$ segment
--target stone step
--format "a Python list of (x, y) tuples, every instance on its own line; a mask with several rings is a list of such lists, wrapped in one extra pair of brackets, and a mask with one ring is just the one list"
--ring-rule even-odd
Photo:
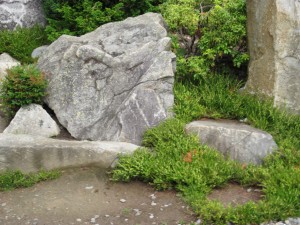
[(114, 166), (118, 158), (119, 154), (132, 154), (139, 146), (133, 144), (122, 142), (88, 141), (72, 141), (52, 139), (38, 136), (7, 134), (2, 133), (0, 136), (0, 171), (13, 170), (20, 170), (23, 172), (35, 172), (43, 169), (48, 170), (72, 167), (93, 166), (105, 169), (107, 169)]

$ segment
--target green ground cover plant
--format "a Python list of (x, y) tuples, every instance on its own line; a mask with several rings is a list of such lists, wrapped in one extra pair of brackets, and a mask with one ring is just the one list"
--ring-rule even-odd
[[(249, 57), (247, 51), (245, 22), (246, 24), (246, 0), (142, 0), (105, 1), (85, 0), (76, 1), (56, 0), (43, 0), (48, 19), (47, 33), (48, 39), (52, 41), (62, 34), (80, 35), (90, 31), (107, 22), (116, 21), (150, 11), (161, 10), (172, 32), (173, 48), (177, 55), (177, 68), (176, 81), (174, 89), (175, 99), (174, 113), (175, 117), (146, 132), (143, 141), (143, 147), (131, 156), (121, 156), (118, 165), (112, 173), (113, 180), (129, 181), (136, 179), (150, 183), (162, 190), (171, 188), (176, 189), (202, 219), (204, 224), (258, 224), (264, 221), (277, 220), (300, 215), (300, 117), (272, 107), (271, 100), (239, 92), (242, 85), (239, 68), (246, 68)], [(279, 147), (277, 151), (266, 159), (262, 166), (242, 165), (228, 159), (215, 150), (200, 144), (196, 138), (185, 134), (184, 125), (189, 122), (203, 117), (217, 119), (221, 118), (243, 120), (255, 127), (262, 129), (272, 134)], [(0, 52), (7, 52), (23, 62), (32, 62), (30, 55), (33, 49), (45, 43), (45, 32), (39, 28), (34, 32), (19, 28), (15, 32), (0, 31)], [(257, 203), (251, 202), (245, 205), (236, 207), (225, 207), (218, 202), (208, 200), (207, 196), (213, 189), (233, 182), (248, 186), (261, 186), (264, 196), (263, 200)], [(0, 176), (1, 190), (34, 184), (40, 178), (31, 178), (27, 175), (23, 176), (20, 172), (10, 172)], [(25, 90), (6, 89), (2, 87), (0, 95), (6, 102), (10, 113), (25, 103), (29, 104)], [(32, 80), (39, 81), (39, 88), (36, 92), (32, 85), (28, 91), (36, 93), (41, 97), (46, 84), (39, 78), (30, 78), (29, 74), (36, 74), (37, 72), (25, 73), (19, 68), (15, 74), (22, 74), (21, 78), (13, 75), (6, 85), (11, 88), (23, 86), (21, 80), (26, 80), (30, 85)], [(11, 99), (7, 93), (11, 93), (15, 96), (21, 95), (23, 104)], [(33, 42), (35, 47), (27, 47)], [(15, 39), (14, 44), (8, 39)], [(40, 34), (34, 38), (33, 33)]]
[(6, 30), (0, 30), (0, 54), (6, 52), (14, 58), (18, 60), (22, 63), (33, 63), (34, 59), (31, 58), (31, 54), (34, 49), (41, 46), (49, 43), (47, 36), (43, 28), (39, 27), (40, 26), (36, 26), (31, 28), (18, 28), (14, 31)]
[[(152, 184), (159, 189), (173, 188), (179, 191), (184, 199), (191, 205), (197, 214), (201, 217), (204, 224), (258, 224), (265, 221), (284, 219), (300, 215), (300, 117), (291, 115), (272, 106), (271, 102), (239, 91), (241, 84), (238, 80), (229, 76), (212, 74), (198, 79), (198, 83), (184, 82), (177, 82), (174, 89), (176, 100), (174, 109), (175, 117), (146, 132), (143, 141), (143, 146), (148, 147), (138, 151), (132, 156), (121, 157), (119, 164), (113, 172), (113, 180), (129, 181), (135, 178)], [(265, 130), (271, 133), (279, 146), (279, 150), (265, 160), (263, 166), (242, 165), (225, 158), (215, 150), (199, 144), (197, 138), (184, 134), (184, 125), (189, 122), (203, 117), (210, 118), (247, 119), (248, 123), (255, 127)], [(245, 205), (236, 207), (230, 206), (225, 208), (220, 202), (207, 200), (207, 195), (216, 187), (221, 187), (230, 181), (247, 186), (254, 185), (262, 188), (264, 199), (257, 203), (250, 202)]]
[(9, 171), (0, 173), (0, 191), (6, 191), (18, 188), (30, 187), (39, 182), (48, 180), (52, 180), (57, 178), (61, 176), (61, 172), (57, 170), (52, 170), (54, 171), (41, 171), (37, 173), (31, 173), (27, 174), (23, 173), (20, 171)]
[(0, 92), (1, 108), (5, 115), (9, 118), (13, 118), (13, 117), (20, 107), (33, 103), (42, 104), (42, 99), (46, 94), (45, 90), (47, 86), (47, 82), (44, 76), (35, 66), (36, 65), (30, 64), (32, 65), (17, 66), (7, 70), (7, 74), (2, 81), (0, 85)]

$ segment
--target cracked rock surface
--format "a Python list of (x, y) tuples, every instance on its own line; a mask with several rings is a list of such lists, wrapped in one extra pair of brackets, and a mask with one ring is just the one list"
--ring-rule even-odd
[(31, 27), (36, 24), (45, 25), (45, 18), (42, 7), (42, 0), (0, 0), (0, 29), (7, 29), (14, 30), (17, 26), (24, 27)]
[(123, 21), (106, 24), (92, 32), (80, 37), (75, 37), (63, 35), (56, 41), (49, 46), (39, 59), (38, 66), (45, 74), (49, 82), (48, 93), (46, 101), (49, 107), (53, 109), (60, 123), (77, 139), (122, 141), (140, 144), (141, 138), (145, 130), (156, 125), (171, 115), (170, 110), (174, 103), (173, 88), (175, 65), (175, 55), (170, 51), (171, 41), (167, 34), (162, 16), (154, 13), (149, 13), (133, 18), (129, 18)]

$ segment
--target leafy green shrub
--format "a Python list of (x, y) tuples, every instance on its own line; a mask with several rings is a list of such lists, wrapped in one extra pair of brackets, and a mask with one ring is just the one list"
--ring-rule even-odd
[[(114, 1), (109, 1), (110, 3), (110, 5), (106, 5), (106, 7), (112, 7), (112, 5), (118, 4), (122, 4), (122, 8), (120, 9), (124, 12), (124, 16), (123, 19), (124, 19), (131, 16), (137, 16), (147, 12), (154, 12), (159, 10), (158, 7), (159, 5), (165, 1), (166, 0), (117, 0)], [(105, 2), (109, 2), (107, 1), (102, 1)]]
[(239, 67), (243, 64), (247, 63), (249, 57), (247, 52), (246, 37), (246, 0), (215, 0), (215, 6), (209, 11), (206, 26), (203, 27), (203, 35), (200, 40), (199, 45), (200, 50), (202, 55), (209, 60), (210, 66), (215, 66), (216, 63), (225, 62), (232, 62), (235, 67)]
[(6, 115), (10, 118), (14, 116), (14, 115), (20, 107), (33, 103), (42, 103), (42, 99), (45, 95), (45, 90), (47, 86), (47, 83), (43, 74), (33, 65), (27, 65), (25, 66), (17, 66), (7, 70), (7, 75), (2, 81), (0, 88), (0, 98), (2, 105), (3, 110)]
[[(171, 29), (177, 37), (172, 39), (178, 41), (175, 45), (175, 51), (180, 53), (179, 62), (187, 66), (190, 72), (184, 74), (197, 79), (201, 76), (209, 74), (209, 70), (221, 71), (227, 68), (234, 71), (237, 70), (243, 74), (249, 60), (249, 56), (247, 52), (246, 33), (246, 0), (209, 0), (205, 1), (193, 0), (167, 0), (161, 7), (162, 13)], [(187, 57), (194, 56), (191, 58)]]
[(101, 25), (109, 22), (122, 20), (130, 16), (135, 16), (148, 11), (152, 11), (156, 9), (156, 6), (163, 0), (122, 0), (108, 1), (86, 0), (73, 1), (61, 0), (43, 0), (45, 11), (47, 16), (48, 24), (46, 31), (48, 35), (48, 39), (52, 41), (56, 40), (61, 34), (77, 35), (81, 35), (94, 30)]
[(43, 28), (36, 26), (30, 28), (18, 28), (14, 31), (6, 30), (0, 30), (0, 54), (4, 52), (8, 53), (14, 58), (24, 63), (32, 63), (33, 59), (31, 58), (31, 54), (34, 49), (43, 45), (48, 44), (47, 36)]

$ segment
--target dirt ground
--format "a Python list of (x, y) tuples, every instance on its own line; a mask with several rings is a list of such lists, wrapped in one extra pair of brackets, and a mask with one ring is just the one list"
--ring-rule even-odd
[(157, 192), (150, 186), (139, 182), (123, 183), (118, 183), (110, 182), (104, 172), (96, 168), (83, 168), (64, 171), (62, 177), (56, 180), (39, 183), (33, 187), (6, 192), (0, 192), (0, 225), (22, 225), (26, 224), (35, 225), (49, 225), (88, 224), (111, 225), (121, 225), (125, 224), (132, 225), (149, 225), (153, 224), (162, 225), (169, 225), (195, 222), (197, 218), (185, 203), (177, 197), (175, 191)]
[[(189, 224), (193, 222), (200, 225), (201, 222), (187, 205), (180, 198), (176, 196), (176, 192), (172, 191), (157, 192), (153, 187), (140, 182), (118, 183), (109, 181), (108, 177), (105, 171), (97, 168), (79, 168), (65, 170), (59, 179), (40, 183), (31, 188), (21, 189), (5, 192), (0, 192), (0, 225), (79, 225), (83, 224), (106, 225), (168, 225)], [(230, 184), (222, 188), (214, 190), (207, 198), (220, 201), (225, 205), (231, 204), (234, 205), (243, 204), (250, 200), (255, 201), (261, 199), (261, 193), (259, 189), (253, 188), (244, 188), (235, 184)], [(61, 134), (55, 138), (59, 139), (72, 140), (73, 138), (63, 127)], [(0, 134), (8, 124), (2, 117), (3, 115), (0, 110)]]
[[(192, 211), (180, 198), (176, 196), (176, 192), (170, 191), (159, 192), (150, 186), (140, 182), (121, 183), (111, 182), (106, 174), (103, 170), (96, 168), (80, 168), (64, 170), (60, 179), (40, 183), (31, 188), (21, 189), (5, 192), (0, 192), (0, 225), (67, 225), (71, 224), (126, 225), (168, 225), (189, 224), (193, 222), (200, 225), (200, 221)], [(234, 184), (230, 184), (223, 188), (215, 190), (208, 198), (215, 199), (227, 204), (232, 203), (233, 205), (242, 204), (250, 200), (256, 201), (260, 199), (260, 190), (251, 188), (246, 189)]]

